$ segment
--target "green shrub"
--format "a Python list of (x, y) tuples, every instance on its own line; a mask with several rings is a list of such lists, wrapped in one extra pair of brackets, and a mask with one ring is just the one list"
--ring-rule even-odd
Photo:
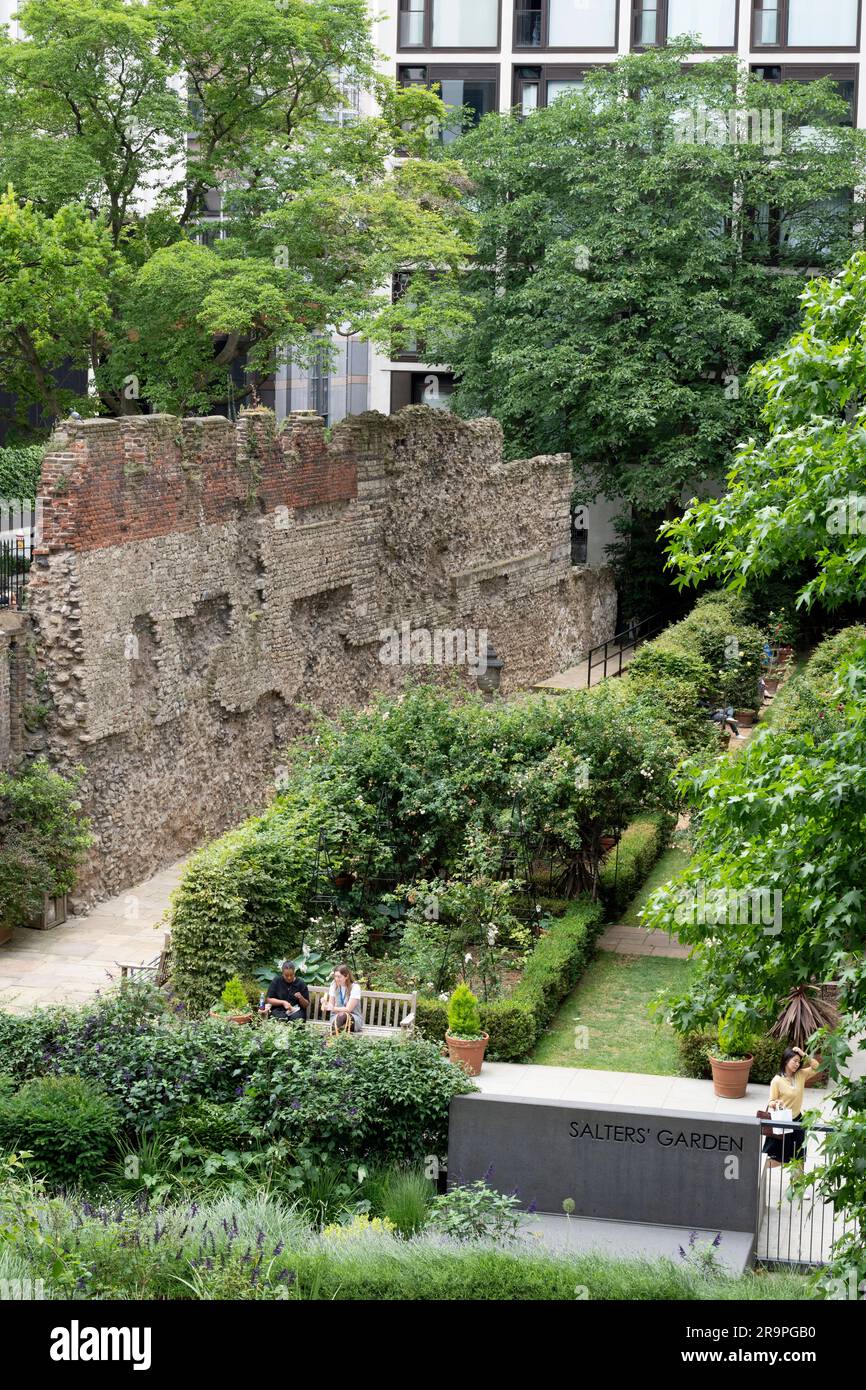
[(644, 882), (653, 866), (667, 846), (675, 823), (672, 817), (659, 815), (639, 819), (626, 828), (617, 847), (608, 854), (602, 866), (600, 877), (600, 893), (608, 915), (617, 917), (631, 901)]
[(248, 1012), (249, 1006), (249, 1000), (246, 987), (239, 977), (235, 975), (230, 978), (223, 987), (220, 997), (221, 1010), (227, 1014), (243, 1014)]
[[(520, 1061), (529, 1054), (563, 999), (579, 980), (592, 956), (596, 939), (603, 926), (602, 905), (584, 899), (572, 904), (564, 917), (552, 920), (525, 961), (522, 977), (510, 998), (478, 1005), (482, 1030), (490, 1035), (486, 1057), (496, 1061)], [(447, 1006), (443, 1001), (418, 998), (415, 1027), (421, 1036), (439, 1041), (444, 1039), (448, 1026)]]
[(42, 462), (46, 446), (42, 444), (0, 447), (0, 498), (9, 499), (35, 499), (38, 493)]
[(477, 999), (465, 982), (461, 982), (454, 990), (448, 1004), (448, 1030), (450, 1035), (458, 1039), (469, 1040), (479, 1039), (483, 1036)]
[(432, 1183), (420, 1170), (397, 1171), (391, 1170), (385, 1174), (378, 1188), (374, 1205), (376, 1214), (390, 1221), (397, 1232), (406, 1237), (413, 1236), (424, 1228), (435, 1193)]
[(120, 1126), (119, 1111), (102, 1090), (79, 1077), (42, 1077), (28, 1082), (14, 1093), (0, 1096), (0, 1149), (28, 1150), (32, 1155), (28, 1165), (57, 1185), (94, 1184), (107, 1166), (115, 1150)]
[(16, 774), (0, 774), (0, 926), (14, 926), (26, 921), (41, 904), (45, 895), (53, 896), (68, 893), (74, 885), (76, 870), (91, 842), (88, 819), (82, 814), (75, 783), (53, 771), (41, 757)]
[[(710, 1079), (709, 1052), (718, 1044), (716, 1035), (708, 1031), (695, 1031), (677, 1036), (677, 1043), (681, 1073), (687, 1076), (702, 1079)], [(762, 1085), (768, 1085), (777, 1072), (785, 1046), (783, 1042), (764, 1034), (753, 1038), (749, 1049), (754, 1055), (749, 1081)]]
[(306, 908), (314, 886), (316, 835), (311, 808), (280, 802), (195, 854), (173, 896), (172, 938), (173, 986), (191, 1014), (205, 1013), (215, 994), (232, 975), (248, 975), (255, 964), (285, 950), (291, 938), (299, 939), (307, 923)]
[(200, 1099), (179, 1112), (163, 1129), (166, 1134), (183, 1136), (198, 1148), (216, 1152), (247, 1147), (252, 1142), (247, 1115), (243, 1107), (236, 1102), (216, 1102), (205, 1099)]
[(516, 1194), (504, 1194), (490, 1187), (482, 1179), (469, 1184), (455, 1185), (433, 1202), (428, 1223), (428, 1229), (457, 1241), (483, 1240), (508, 1242), (517, 1239), (520, 1226), (520, 1200)]

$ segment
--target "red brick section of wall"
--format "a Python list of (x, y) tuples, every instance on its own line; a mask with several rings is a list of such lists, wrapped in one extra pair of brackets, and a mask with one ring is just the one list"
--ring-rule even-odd
[(273, 415), (267, 410), (243, 411), (236, 424), (222, 418), (186, 419), (164, 416), (66, 422), (56, 431), (43, 464), (40, 492), (44, 500), (42, 554), (67, 549), (82, 552), (170, 534), (194, 531), (201, 526), (229, 520), (247, 510), (297, 509), (320, 503), (347, 501), (357, 497), (357, 463), (341, 446), (331, 447), (324, 439), (322, 418), (307, 411), (291, 416), (277, 434)]

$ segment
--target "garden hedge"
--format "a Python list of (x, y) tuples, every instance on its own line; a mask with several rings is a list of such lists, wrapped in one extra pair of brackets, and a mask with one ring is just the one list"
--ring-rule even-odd
[(0, 1013), (0, 1061), (21, 1089), (0, 1088), (0, 1147), (30, 1148), (57, 1181), (92, 1180), (113, 1147), (119, 1131), (132, 1134), (155, 1130), (167, 1135), (208, 1133), (217, 1146), (261, 1133), (346, 1160), (384, 1159), (398, 1162), (446, 1152), (450, 1099), (474, 1088), (461, 1069), (451, 1065), (430, 1042), (351, 1039), (330, 1040), (316, 1030), (271, 1023), (244, 1028), (214, 1020), (194, 1021), (174, 1015), (168, 1001), (153, 987), (137, 985), (78, 1009), (43, 1011), (21, 1016)]
[(609, 853), (603, 864), (600, 877), (600, 892), (608, 917), (618, 917), (642, 886), (653, 866), (667, 845), (674, 823), (673, 817), (657, 815), (638, 819), (625, 829), (617, 848)]
[[(482, 1025), (490, 1036), (487, 1055), (493, 1061), (520, 1061), (529, 1054), (563, 999), (580, 979), (593, 954), (595, 942), (603, 927), (604, 916), (602, 903), (583, 900), (573, 904), (565, 915), (552, 921), (527, 959), (522, 978), (510, 998), (480, 1005)], [(418, 999), (417, 1028), (422, 1036), (439, 1041), (444, 1040), (447, 1027), (447, 1004), (441, 1000)]]

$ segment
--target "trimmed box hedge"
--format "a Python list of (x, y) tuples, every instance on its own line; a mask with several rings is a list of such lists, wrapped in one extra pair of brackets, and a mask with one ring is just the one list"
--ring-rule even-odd
[[(563, 917), (553, 920), (527, 959), (522, 978), (510, 998), (480, 1006), (482, 1025), (490, 1036), (487, 1057), (496, 1061), (520, 1061), (529, 1054), (563, 999), (579, 980), (593, 954), (595, 943), (604, 925), (603, 904), (582, 899), (575, 903)], [(443, 1041), (447, 1028), (447, 1005), (444, 1001), (419, 999), (417, 1009), (417, 1027), (422, 1036)]]
[(606, 856), (600, 872), (600, 893), (608, 917), (618, 917), (643, 885), (650, 871), (667, 845), (675, 822), (673, 817), (662, 815), (639, 818), (626, 828), (617, 847)]

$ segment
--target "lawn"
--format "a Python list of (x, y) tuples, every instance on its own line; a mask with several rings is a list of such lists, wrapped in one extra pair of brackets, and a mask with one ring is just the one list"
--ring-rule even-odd
[(625, 910), (620, 920), (623, 925), (634, 926), (641, 926), (638, 913), (653, 891), (685, 869), (689, 861), (689, 856), (684, 850), (677, 848), (669, 848), (660, 857), (639, 891)]
[[(678, 1075), (677, 1052), (672, 1029), (649, 1018), (648, 1005), (660, 989), (685, 987), (691, 964), (683, 959), (621, 955), (610, 952), (599, 952), (573, 993), (569, 995), (529, 1059), (530, 1063), (662, 1075)], [(588, 1033), (575, 1034), (578, 1026), (588, 1029)]]
[[(662, 1075), (678, 1075), (678, 1058), (673, 1030), (649, 1017), (649, 1006), (660, 990), (686, 987), (690, 962), (673, 958), (622, 955), (610, 952), (599, 952), (572, 993), (567, 997), (528, 1061), (538, 1064)], [(662, 855), (642, 887), (620, 918), (623, 925), (640, 926), (638, 912), (654, 889), (678, 873), (688, 862), (688, 854), (674, 847)]]

